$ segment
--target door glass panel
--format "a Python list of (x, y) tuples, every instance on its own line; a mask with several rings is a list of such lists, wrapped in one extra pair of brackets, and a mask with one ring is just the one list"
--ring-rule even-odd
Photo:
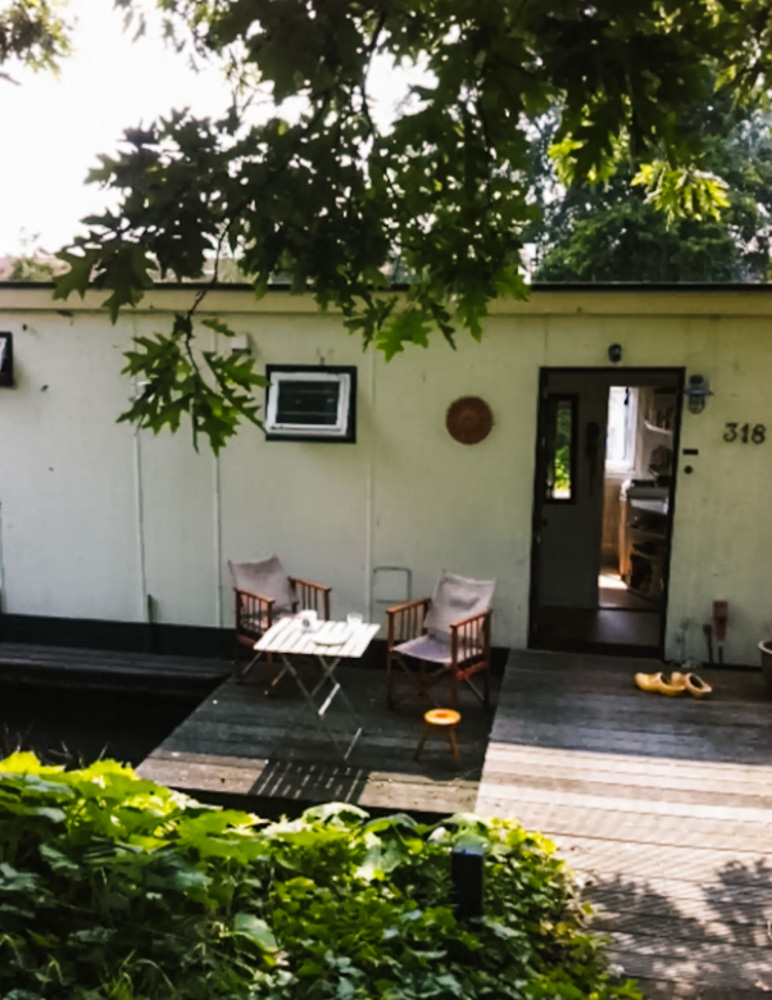
[(547, 400), (547, 425), (546, 446), (547, 450), (546, 481), (546, 501), (551, 502), (571, 502), (574, 498), (575, 481), (576, 435), (576, 396), (560, 396), (550, 395)]

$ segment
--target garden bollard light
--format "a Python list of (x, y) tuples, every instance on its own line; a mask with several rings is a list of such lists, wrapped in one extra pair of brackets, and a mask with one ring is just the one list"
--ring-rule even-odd
[(483, 916), (483, 891), (484, 849), (482, 845), (454, 846), (451, 857), (451, 877), (453, 883), (457, 917), (462, 920)]

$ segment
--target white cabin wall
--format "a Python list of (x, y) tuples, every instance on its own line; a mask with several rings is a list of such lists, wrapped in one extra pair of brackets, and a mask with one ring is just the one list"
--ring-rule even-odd
[(254, 318), (241, 316), (233, 318), (233, 329), (249, 334), (260, 369), (267, 364), (314, 364), (357, 365), (357, 443), (325, 442), (267, 441), (256, 427), (247, 427), (223, 451), (220, 461), (222, 528), (222, 587), (225, 625), (233, 621), (230, 577), (226, 562), (259, 559), (277, 553), (290, 574), (332, 585), (332, 613), (342, 615), (353, 610), (366, 611), (368, 492), (367, 478), (368, 458), (376, 444), (369, 392), (371, 355), (362, 353), (361, 343), (346, 334), (337, 316), (290, 314)]
[[(374, 565), (403, 565), (413, 569), (413, 596), (429, 595), (442, 569), (496, 580), (494, 641), (522, 645), (526, 644), (530, 566), (531, 516), (539, 368), (543, 347), (542, 322), (527, 331), (515, 317), (491, 317), (481, 344), (459, 336), (457, 352), (438, 342), (426, 351), (410, 348), (387, 364), (379, 358), (376, 388), (377, 459), (375, 469)], [(446, 409), (456, 398), (480, 394), (491, 407), (494, 423), (489, 437), (475, 445), (464, 445), (451, 438), (445, 426)], [(517, 342), (518, 353), (502, 349), (504, 344)]]
[[(150, 302), (156, 311), (137, 311), (111, 327), (96, 295), (68, 304), (73, 316), (58, 315), (46, 289), (0, 289), (0, 329), (13, 331), (17, 388), (0, 390), (0, 539), (4, 612), (11, 614), (142, 621), (144, 591), (151, 593), (160, 622), (229, 626), (233, 615), (226, 561), (280, 553), (290, 572), (333, 585), (333, 613), (369, 609), (372, 566), (405, 565), (413, 569), (413, 595), (428, 593), (441, 569), (497, 578), (495, 643), (526, 645), (539, 366), (608, 367), (607, 346), (621, 343), (624, 367), (680, 367), (709, 376), (714, 395), (700, 416), (684, 412), (680, 448), (699, 448), (696, 458), (679, 455), (666, 653), (673, 656), (680, 623), (687, 620), (687, 653), (704, 657), (703, 631), (713, 599), (729, 600), (728, 662), (757, 663), (756, 642), (772, 634), (769, 569), (772, 564), (772, 534), (767, 529), (772, 480), (772, 419), (770, 398), (772, 297), (734, 293), (534, 293), (528, 303), (495, 304), (480, 345), (461, 333), (455, 353), (435, 334), (430, 349), (411, 348), (388, 364), (346, 334), (338, 316), (317, 314), (310, 303), (278, 293), (258, 302), (244, 293), (223, 293), (207, 302), (237, 330), (250, 336), (260, 368), (267, 363), (350, 363), (358, 367), (357, 444), (266, 442), (259, 430), (247, 426), (216, 461), (202, 440), (200, 456), (193, 453), (186, 425), (175, 438), (141, 433), (137, 466), (134, 431), (114, 421), (130, 396), (120, 357), (132, 331), (151, 333), (186, 302), (187, 291), (157, 292)], [(490, 404), (495, 421), (490, 437), (476, 446), (460, 445), (445, 430), (445, 412), (454, 398), (478, 394)], [(765, 423), (770, 437), (765, 445), (723, 443), (724, 423)], [(141, 504), (137, 504), (137, 468), (142, 479)]]
[(194, 625), (217, 625), (218, 585), (215, 512), (216, 462), (206, 441), (199, 442), (199, 454), (192, 447), (190, 429), (183, 426), (174, 438), (166, 432), (156, 436), (144, 430), (140, 436), (142, 491), (142, 511), (146, 589), (152, 600), (153, 620), (163, 623)]
[(127, 397), (126, 381), (119, 373), (122, 332), (111, 327), (106, 317), (95, 314), (60, 316), (52, 309), (44, 313), (3, 314), (0, 328), (14, 333), (16, 387), (0, 392), (0, 503), (2, 507), (2, 538), (3, 612), (17, 614), (127, 620), (141, 620), (136, 539), (133, 433), (127, 425), (114, 423)]
[[(681, 623), (686, 622), (687, 650), (701, 659), (707, 655), (702, 625), (710, 621), (712, 600), (729, 600), (729, 624), (724, 656), (728, 662), (758, 663), (757, 642), (772, 634), (772, 600), (770, 596), (770, 568), (772, 564), (772, 533), (770, 529), (770, 499), (772, 488), (772, 411), (769, 389), (772, 372), (768, 318), (739, 316), (725, 319), (696, 318), (686, 321), (685, 339), (689, 358), (688, 372), (708, 375), (714, 395), (708, 399), (704, 413), (694, 415), (684, 408), (680, 448), (699, 448), (699, 456), (679, 456), (668, 626), (669, 648), (674, 649), (674, 637)], [(728, 421), (767, 425), (767, 443), (760, 445), (723, 442), (724, 426)], [(692, 475), (683, 474), (686, 464), (694, 468)]]

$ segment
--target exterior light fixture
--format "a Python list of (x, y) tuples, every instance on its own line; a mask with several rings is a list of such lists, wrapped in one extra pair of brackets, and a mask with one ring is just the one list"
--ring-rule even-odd
[(621, 345), (617, 343), (609, 345), (607, 353), (609, 361), (614, 364), (617, 364), (621, 362), (623, 354), (623, 350)]
[(705, 408), (707, 397), (715, 394), (709, 389), (709, 381), (707, 376), (695, 374), (689, 377), (687, 386), (684, 390), (684, 394), (687, 398), (687, 404), (689, 412), (696, 414), (702, 412)]
[(230, 353), (234, 355), (242, 355), (246, 356), (251, 354), (251, 346), (247, 335), (236, 335), (230, 339)]

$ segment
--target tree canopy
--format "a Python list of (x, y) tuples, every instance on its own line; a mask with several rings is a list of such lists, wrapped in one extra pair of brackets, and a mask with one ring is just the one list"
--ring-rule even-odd
[[(410, 343), (424, 345), (435, 328), (452, 344), (459, 328), (479, 339), (488, 301), (502, 294), (525, 296), (520, 257), (525, 229), (537, 215), (531, 154), (532, 121), (559, 101), (563, 111), (552, 147), (564, 182), (607, 179), (633, 156), (651, 202), (670, 216), (715, 217), (727, 203), (724, 183), (706, 166), (699, 134), (684, 111), (703, 97), (707, 70), (734, 101), (756, 98), (765, 91), (770, 51), (772, 0), (598, 0), (589, 6), (563, 0), (195, 0), (158, 0), (175, 38), (204, 58), (220, 59), (234, 84), (234, 103), (215, 119), (178, 109), (148, 128), (129, 129), (119, 154), (105, 157), (89, 179), (119, 192), (120, 208), (86, 220), (91, 229), (62, 254), (70, 270), (57, 282), (58, 297), (93, 285), (111, 290), (107, 300), (113, 319), (123, 305), (136, 304), (153, 282), (154, 269), (182, 280), (200, 277), (208, 260), (216, 263), (225, 254), (235, 257), (260, 296), (279, 272), (289, 277), (293, 291), (310, 291), (321, 306), (341, 309), (347, 328), (392, 357)], [(176, 427), (185, 412), (217, 451), (244, 417), (258, 420), (251, 393), (263, 380), (242, 357), (195, 350), (197, 294), (187, 314), (177, 316), (172, 330), (136, 343), (126, 370), (145, 384), (125, 416), (147, 428)], [(404, 79), (404, 95), (389, 115), (383, 114), (383, 100)], [(391, 284), (395, 267), (410, 280), (402, 299)], [(136, 0), (116, 0), (116, 4), (137, 17)], [(267, 114), (259, 114), (264, 97), (272, 104)], [(208, 324), (227, 337), (227, 326)]]
[(61, 58), (69, 53), (69, 28), (58, 12), (56, 0), (11, 0), (0, 5), (0, 79), (15, 82), (5, 68), (15, 63), (28, 65), (33, 68), (56, 69)]
[(702, 144), (704, 166), (728, 183), (727, 205), (718, 218), (677, 218), (670, 221), (650, 203), (642, 186), (633, 184), (641, 165), (629, 157), (605, 184), (578, 183), (556, 198), (557, 177), (547, 150), (559, 116), (553, 114), (540, 123), (535, 151), (543, 175), (537, 188), (542, 218), (534, 227), (536, 250), (533, 280), (539, 282), (762, 282), (768, 280), (772, 231), (772, 114), (760, 107), (737, 107), (726, 93), (713, 93), (687, 111)]
[(555, 197), (557, 179), (547, 148), (558, 122), (554, 114), (540, 124), (535, 152), (544, 178), (537, 188), (543, 218), (534, 227), (536, 248), (533, 281), (579, 282), (620, 281), (659, 282), (760, 282), (768, 280), (772, 231), (772, 114), (760, 107), (737, 107), (726, 93), (711, 94), (687, 111), (702, 144), (704, 165), (728, 184), (727, 206), (718, 219), (677, 218), (670, 221), (649, 202), (642, 187), (632, 184), (641, 167), (630, 158), (621, 164), (616, 174), (604, 184), (579, 183)]

